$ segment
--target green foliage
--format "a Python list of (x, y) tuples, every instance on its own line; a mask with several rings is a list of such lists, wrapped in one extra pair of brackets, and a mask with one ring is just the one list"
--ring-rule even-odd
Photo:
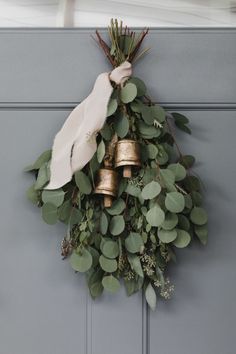
[(145, 291), (145, 297), (148, 304), (153, 311), (156, 309), (156, 304), (157, 300), (155, 291), (152, 286), (151, 283), (149, 283)]
[(172, 212), (173, 213), (179, 213), (183, 211), (185, 204), (185, 200), (183, 195), (179, 192), (169, 192), (171, 193), (167, 193), (165, 200), (165, 205), (168, 211)]
[(45, 203), (50, 203), (56, 206), (57, 207), (61, 206), (64, 200), (64, 197), (65, 193), (62, 189), (58, 189), (56, 190), (44, 190), (42, 193), (42, 201)]
[(120, 286), (120, 284), (117, 278), (112, 275), (108, 275), (110, 276), (104, 276), (102, 280), (102, 284), (105, 290), (109, 291), (107, 292), (115, 293), (119, 290)]
[(114, 128), (117, 134), (120, 138), (123, 138), (128, 134), (129, 130), (129, 122), (127, 116), (124, 114), (120, 114), (115, 121), (114, 126)]
[(74, 250), (70, 258), (70, 262), (71, 266), (75, 271), (82, 272), (82, 273), (86, 272), (91, 268), (92, 264), (92, 256), (90, 252), (85, 248), (81, 249), (83, 250)]
[[(202, 183), (192, 170), (195, 160), (194, 156), (181, 153), (174, 134), (174, 126), (187, 133), (191, 134), (188, 117), (178, 113), (168, 113), (159, 105), (153, 103), (149, 98), (148, 88), (142, 80), (136, 77), (130, 77), (122, 87), (115, 85), (107, 109), (107, 119), (102, 130), (97, 135), (98, 148), (92, 159), (81, 171), (77, 171), (71, 181), (58, 190), (46, 190), (50, 177), (50, 168), (51, 150), (46, 151), (31, 165), (24, 169), (36, 177), (34, 183), (27, 191), (28, 199), (42, 209), (42, 218), (48, 224), (54, 224), (59, 220), (67, 225), (67, 231), (62, 243), (62, 255), (69, 258), (70, 265), (77, 272), (85, 273), (88, 286), (92, 298), (96, 298), (102, 294), (104, 290), (113, 293), (119, 290), (121, 279), (129, 296), (143, 289), (146, 300), (151, 309), (155, 309), (158, 296), (168, 299), (173, 291), (173, 287), (165, 276), (170, 262), (176, 262), (175, 250), (187, 247), (193, 238), (198, 239), (204, 246), (207, 242), (208, 233), (207, 224), (207, 214), (203, 206)], [(132, 178), (123, 178), (122, 168), (116, 168), (119, 176), (118, 194), (113, 200), (112, 206), (108, 208), (104, 207), (101, 197), (94, 193), (97, 171), (101, 168), (108, 166), (114, 167), (114, 158), (116, 139), (132, 139), (138, 141), (141, 152), (141, 164), (140, 168), (132, 166)], [(116, 66), (127, 58), (131, 63), (134, 58), (138, 58), (136, 47), (140, 40), (122, 27), (117, 26), (117, 22), (112, 22), (109, 32), (112, 44), (104, 47), (107, 57)]]
[(58, 219), (58, 215), (57, 208), (56, 206), (50, 203), (45, 203), (42, 207), (42, 217), (43, 219), (46, 223), (51, 225), (56, 223)]
[(125, 227), (125, 224), (124, 217), (119, 215), (117, 216), (113, 216), (110, 222), (109, 227), (110, 233), (115, 236), (119, 235), (120, 234), (124, 231)]
[(159, 194), (161, 191), (161, 187), (159, 183), (155, 181), (151, 181), (153, 182), (148, 183), (143, 189), (141, 194), (144, 200), (145, 199), (152, 199), (159, 195)]
[(122, 88), (121, 89), (120, 94), (120, 98), (122, 102), (126, 104), (132, 102), (135, 98), (137, 95), (137, 88), (135, 84), (131, 82), (129, 82)]
[(90, 181), (88, 177), (85, 173), (81, 171), (77, 171), (75, 174), (75, 181), (78, 188), (81, 193), (86, 194), (90, 194), (92, 190), (92, 187)]
[(163, 210), (162, 210), (158, 204), (155, 204), (155, 205), (151, 207), (149, 211), (147, 212), (146, 217), (147, 221), (151, 226), (156, 227), (161, 226), (165, 219), (165, 214)]
[(140, 252), (142, 247), (143, 247), (143, 240), (140, 234), (139, 233), (131, 232), (125, 240), (125, 246), (128, 252), (133, 253)]

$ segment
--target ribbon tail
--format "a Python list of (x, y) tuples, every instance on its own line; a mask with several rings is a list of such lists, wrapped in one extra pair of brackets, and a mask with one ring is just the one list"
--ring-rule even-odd
[(123, 85), (125, 81), (129, 78), (132, 73), (131, 63), (124, 62), (110, 73), (103, 73), (98, 76), (96, 80), (92, 91), (86, 99), (82, 102), (72, 111), (62, 127), (55, 137), (52, 150), (52, 158), (50, 164), (50, 183), (44, 188), (49, 190), (58, 189), (71, 181), (73, 175), (76, 171), (80, 170), (90, 161), (97, 149), (96, 135), (102, 128), (106, 120), (108, 103), (113, 90), (110, 80), (114, 81), (118, 85)]

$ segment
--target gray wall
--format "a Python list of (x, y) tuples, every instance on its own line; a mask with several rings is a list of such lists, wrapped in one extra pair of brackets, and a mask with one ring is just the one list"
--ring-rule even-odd
[(54, 135), (70, 111), (90, 90), (97, 74), (110, 68), (90, 37), (92, 30), (1, 30), (0, 31), (0, 152), (1, 159), (0, 270), (0, 354), (157, 354), (235, 354), (236, 308), (235, 304), (236, 286), (235, 268), (236, 264), (235, 210), (236, 198), (235, 138), (236, 124), (236, 72), (235, 68), (236, 46), (236, 29), (152, 29), (145, 45), (153, 47), (150, 54), (136, 65), (135, 74), (143, 78), (148, 85), (151, 97), (171, 110), (183, 111), (190, 119), (194, 136), (178, 135), (180, 144), (186, 152), (194, 154), (198, 160), (196, 169), (205, 181), (207, 206), (210, 217), (210, 237), (208, 246), (204, 248), (197, 244), (188, 249), (178, 252), (179, 260), (176, 266), (169, 271), (176, 288), (173, 299), (168, 302), (160, 301), (156, 312), (150, 314), (140, 294), (127, 299), (123, 290), (114, 297), (106, 294), (102, 299), (92, 303), (87, 293), (83, 277), (74, 274), (67, 262), (60, 259), (60, 242), (65, 232), (63, 225), (49, 226), (44, 224), (39, 215), (40, 211), (25, 200), (25, 191), (31, 182), (31, 176), (24, 174), (21, 169), (34, 159), (39, 152), (50, 147)]

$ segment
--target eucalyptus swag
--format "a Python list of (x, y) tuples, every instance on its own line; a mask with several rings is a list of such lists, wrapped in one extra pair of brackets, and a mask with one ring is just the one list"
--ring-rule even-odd
[[(42, 209), (42, 219), (50, 225), (60, 221), (67, 225), (67, 232), (62, 241), (61, 248), (62, 257), (69, 258), (70, 265), (76, 272), (85, 273), (89, 290), (93, 299), (100, 296), (104, 289), (113, 293), (119, 290), (121, 279), (129, 296), (143, 288), (149, 307), (155, 308), (157, 294), (166, 299), (170, 298), (174, 288), (166, 275), (167, 266), (172, 261), (176, 262), (175, 249), (187, 247), (196, 236), (204, 246), (207, 241), (207, 215), (202, 206), (201, 182), (192, 170), (195, 160), (194, 156), (182, 154), (174, 136), (174, 126), (186, 133), (191, 134), (188, 118), (181, 114), (166, 112), (161, 106), (153, 103), (148, 95), (145, 83), (137, 77), (131, 77), (123, 87), (114, 85), (113, 93), (108, 106), (106, 123), (97, 136), (98, 149), (90, 162), (81, 170), (76, 172), (71, 182), (56, 190), (48, 190), (44, 189), (50, 178), (49, 172), (51, 149), (42, 153), (32, 166), (26, 167), (26, 171), (32, 171), (36, 178), (35, 183), (27, 191), (28, 198)], [(110, 207), (105, 207), (100, 197), (94, 191), (96, 184), (96, 175), (109, 154), (110, 161), (114, 161), (114, 150), (118, 141), (125, 138), (134, 140), (139, 143), (141, 164), (140, 168), (133, 168), (131, 178), (123, 177), (121, 169), (117, 169), (119, 176), (118, 192)], [(106, 43), (96, 31), (97, 41), (114, 68), (126, 60), (133, 63), (148, 50), (139, 51), (148, 30), (143, 31), (138, 35), (115, 20), (108, 29), (110, 44)]]

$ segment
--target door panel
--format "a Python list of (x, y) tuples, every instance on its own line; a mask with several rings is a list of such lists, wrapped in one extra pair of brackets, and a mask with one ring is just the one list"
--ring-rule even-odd
[(177, 254), (177, 265), (171, 269), (170, 275), (175, 285), (175, 292), (171, 301), (167, 302), (160, 301), (156, 313), (150, 313), (150, 353), (179, 354), (234, 354), (235, 350), (235, 328), (236, 308), (235, 304), (236, 262), (235, 254), (236, 244), (235, 232), (236, 228), (235, 208), (236, 198), (236, 171), (235, 158), (236, 144), (235, 140), (236, 122), (236, 111), (188, 111), (183, 113), (190, 117), (193, 135), (189, 137), (183, 134), (178, 134), (178, 139), (183, 150), (194, 155), (197, 159), (195, 172), (203, 178), (206, 191), (206, 205), (209, 215), (209, 244), (205, 247), (201, 247), (197, 242), (188, 249), (180, 250)]
[(89, 298), (84, 279), (73, 272), (67, 261), (62, 261), (60, 255), (60, 242), (65, 233), (64, 225), (47, 226), (40, 217), (40, 211), (26, 200), (25, 191), (32, 182), (32, 176), (22, 172), (23, 167), (34, 160), (40, 152), (51, 147), (54, 136), (73, 107), (88, 94), (98, 73), (110, 69), (103, 56), (89, 36), (93, 30), (0, 30), (0, 127), (1, 182), (0, 249), (0, 354), (135, 354), (208, 354), (234, 354), (236, 316), (234, 302), (236, 288), (235, 283), (235, 215), (236, 194), (235, 183), (236, 173), (234, 152), (236, 148), (235, 134), (236, 122), (235, 29), (152, 29), (145, 45), (153, 47), (150, 54), (136, 65), (134, 74), (143, 78), (153, 99), (179, 111), (181, 106), (192, 122), (193, 136), (176, 133), (180, 144), (187, 153), (191, 153), (197, 157), (196, 172), (201, 175), (206, 186), (206, 203), (210, 217), (210, 237), (208, 246), (204, 248), (197, 243), (188, 249), (178, 252), (178, 264), (170, 269), (170, 276), (176, 287), (173, 299), (168, 302), (159, 301), (157, 311), (151, 314), (147, 309), (141, 293), (128, 299), (122, 289), (116, 296), (106, 295), (94, 302)]

